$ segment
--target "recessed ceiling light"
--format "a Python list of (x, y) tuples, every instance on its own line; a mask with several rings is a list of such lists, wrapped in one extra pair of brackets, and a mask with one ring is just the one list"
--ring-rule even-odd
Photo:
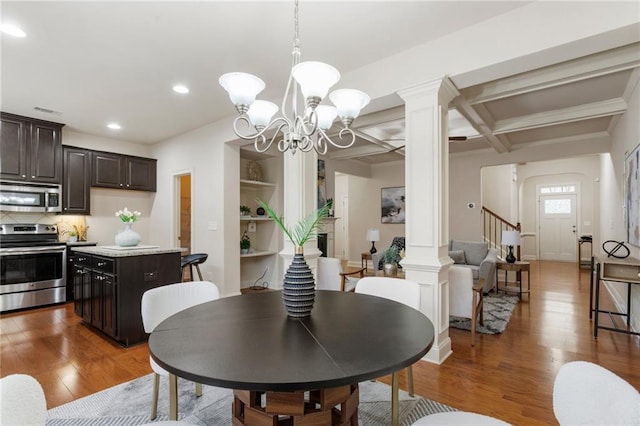
[(106, 126), (109, 128), (114, 130), (118, 130), (122, 128), (121, 127), (118, 123), (110, 123)]
[(183, 94), (189, 93), (189, 89), (185, 86), (180, 84), (178, 85), (173, 86), (173, 90), (178, 93)]
[(0, 31), (6, 34), (10, 35), (14, 37), (22, 38), (26, 37), (26, 34), (23, 30), (16, 26), (12, 24), (0, 24)]

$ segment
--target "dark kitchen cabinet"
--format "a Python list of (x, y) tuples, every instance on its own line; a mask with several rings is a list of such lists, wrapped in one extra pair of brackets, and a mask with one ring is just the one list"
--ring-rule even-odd
[(86, 149), (64, 146), (63, 149), (63, 174), (62, 197), (62, 213), (69, 214), (85, 215), (90, 214), (90, 194), (91, 172), (91, 151)]
[[(89, 266), (73, 268), (73, 279), (82, 289), (82, 294), (75, 293), (75, 304), (83, 309), (81, 314), (76, 309), (76, 314), (81, 315), (84, 322), (114, 339), (125, 347), (145, 341), (148, 337), (143, 328), (140, 306), (143, 293), (149, 289), (181, 281), (180, 252), (145, 255), (118, 256), (98, 255), (78, 252), (74, 250), (77, 256), (87, 257)], [(88, 280), (90, 290), (85, 290)]]
[(62, 177), (62, 147), (61, 136), (63, 124), (59, 124), (6, 113), (0, 113), (0, 126), (1, 130), (0, 145), (0, 178), (4, 180), (37, 182), (44, 183), (61, 183)]
[(157, 163), (155, 159), (129, 156), (112, 153), (94, 151), (92, 155), (92, 186), (122, 189), (149, 191), (156, 192), (156, 171)]

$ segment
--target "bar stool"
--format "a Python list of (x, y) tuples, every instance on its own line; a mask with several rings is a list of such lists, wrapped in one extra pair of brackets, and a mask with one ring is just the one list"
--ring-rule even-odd
[(199, 265), (205, 262), (208, 258), (208, 254), (204, 253), (196, 253), (187, 255), (181, 257), (182, 279), (184, 283), (185, 270), (188, 266), (189, 269), (191, 281), (193, 281), (193, 266), (195, 266), (199, 277), (199, 281), (204, 281), (200, 270)]

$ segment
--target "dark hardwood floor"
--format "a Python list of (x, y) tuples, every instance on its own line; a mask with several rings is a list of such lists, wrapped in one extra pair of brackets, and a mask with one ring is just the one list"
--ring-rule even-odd
[[(531, 270), (532, 288), (530, 299), (526, 296), (517, 305), (505, 332), (498, 335), (476, 334), (476, 346), (471, 348), (469, 331), (450, 329), (453, 353), (441, 366), (421, 361), (414, 368), (416, 393), (459, 409), (490, 415), (518, 425), (556, 424), (552, 408), (552, 391), (554, 378), (561, 365), (572, 360), (584, 360), (597, 363), (619, 375), (640, 390), (640, 337), (600, 330), (598, 339), (594, 339), (589, 318), (589, 270), (579, 270), (575, 264), (552, 262), (533, 262)], [(146, 343), (125, 349), (85, 326), (73, 312), (72, 303), (4, 315), (0, 319), (0, 376), (16, 373), (31, 374), (44, 386), (48, 408), (65, 403), (151, 372)], [(401, 387), (405, 389), (405, 377), (401, 374)], [(389, 376), (381, 379), (390, 384)], [(604, 303), (612, 304), (607, 296)]]

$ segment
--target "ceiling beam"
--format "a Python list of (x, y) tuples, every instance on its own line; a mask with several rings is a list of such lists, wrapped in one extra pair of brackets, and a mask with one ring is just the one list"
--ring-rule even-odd
[[(495, 136), (489, 124), (478, 113), (474, 107), (465, 100), (462, 96), (457, 96), (452, 102), (458, 111), (487, 142), (496, 152), (501, 153), (509, 152), (511, 148), (511, 142), (504, 136)], [(477, 108), (483, 108), (480, 104)]]
[(516, 75), (492, 82), (461, 90), (460, 91), (471, 105), (487, 102), (541, 90), (631, 69), (640, 67), (640, 42), (626, 46), (543, 68), (529, 72)]
[(495, 121), (493, 133), (497, 135), (512, 132), (526, 130), (584, 120), (607, 116), (612, 116), (625, 113), (627, 109), (627, 103), (621, 98), (614, 98), (614, 99), (577, 106), (518, 117)]

